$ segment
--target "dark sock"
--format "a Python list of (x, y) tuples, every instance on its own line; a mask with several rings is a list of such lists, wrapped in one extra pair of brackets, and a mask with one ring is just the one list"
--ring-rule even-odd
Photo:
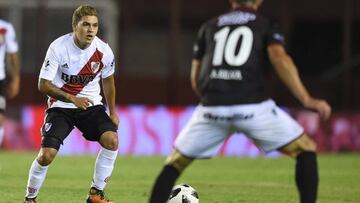
[(296, 171), (296, 183), (299, 191), (300, 197), (300, 202), (303, 203), (315, 203), (317, 198), (318, 183), (319, 181), (316, 154), (315, 152), (303, 152), (297, 156)]
[(157, 178), (152, 189), (152, 192), (150, 198), (149, 203), (166, 203), (177, 178), (178, 178), (180, 174), (176, 168), (170, 165), (166, 165), (161, 172)]

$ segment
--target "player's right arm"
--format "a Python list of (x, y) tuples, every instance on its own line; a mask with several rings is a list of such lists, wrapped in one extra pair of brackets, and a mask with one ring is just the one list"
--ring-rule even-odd
[(330, 117), (331, 112), (331, 108), (325, 100), (313, 98), (308, 92), (301, 80), (299, 75), (298, 70), (291, 57), (287, 53), (283, 45), (274, 43), (268, 46), (267, 50), (269, 58), (278, 75), (281, 80), (293, 94), (305, 107), (316, 110), (325, 121)]
[(44, 94), (52, 98), (65, 102), (72, 103), (77, 107), (84, 110), (93, 102), (89, 99), (84, 97), (77, 97), (63, 91), (59, 88), (52, 84), (52, 81), (46, 79), (40, 78), (39, 77), (38, 87), (39, 91)]
[(54, 99), (69, 103), (73, 103), (76, 107), (84, 110), (92, 103), (93, 103), (90, 99), (82, 97), (77, 97), (64, 91), (52, 83), (57, 73), (58, 68), (60, 63), (59, 58), (53, 47), (55, 43), (52, 43), (47, 51), (46, 58), (42, 66), (39, 77), (38, 84), (38, 90), (42, 93)]
[(18, 95), (20, 86), (20, 60), (18, 54), (18, 45), (16, 39), (16, 34), (14, 28), (11, 24), (9, 24), (8, 31), (6, 34), (6, 38), (5, 42), (6, 44), (7, 60), (8, 60), (11, 67), (10, 75), (10, 79), (7, 88), (7, 94), (9, 98), (13, 98)]
[(191, 72), (191, 85), (194, 92), (200, 97), (200, 93), (198, 85), (198, 83), (201, 67), (201, 60), (197, 59), (193, 59), (192, 61)]
[(199, 29), (197, 37), (193, 46), (193, 57), (191, 67), (191, 73), (190, 78), (191, 82), (191, 86), (193, 90), (197, 95), (198, 97), (202, 97), (201, 96), (199, 85), (199, 81), (202, 64), (202, 59), (205, 53), (205, 32), (207, 24), (203, 24)]

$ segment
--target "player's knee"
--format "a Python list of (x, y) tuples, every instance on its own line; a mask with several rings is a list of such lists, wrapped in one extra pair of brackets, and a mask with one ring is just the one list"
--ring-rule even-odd
[(103, 147), (109, 150), (110, 150), (114, 151), (118, 149), (118, 137), (116, 133), (114, 132), (107, 132), (103, 134), (100, 139), (100, 142)]
[(304, 151), (312, 152), (316, 152), (317, 150), (317, 145), (314, 141), (310, 140), (312, 141), (305, 147)]
[(282, 152), (290, 156), (295, 158), (296, 157), (300, 154), (304, 152), (316, 152), (317, 148), (317, 146), (315, 142), (309, 137), (307, 135), (303, 135), (302, 137), (293, 142), (286, 146), (281, 149)]
[(174, 150), (170, 156), (166, 159), (166, 163), (167, 165), (171, 165), (177, 169), (180, 173), (187, 168), (187, 166), (195, 159), (187, 157), (182, 154), (176, 150)]
[(45, 166), (49, 165), (54, 159), (57, 153), (57, 150), (53, 149), (46, 149), (42, 148), (37, 158), (37, 160), (40, 165)]
[(115, 134), (117, 133), (113, 133), (110, 138), (110, 148), (113, 150), (117, 150), (118, 148), (118, 136)]

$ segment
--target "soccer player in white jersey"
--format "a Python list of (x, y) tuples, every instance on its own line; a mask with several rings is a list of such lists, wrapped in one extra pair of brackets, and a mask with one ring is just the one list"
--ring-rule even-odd
[[(48, 107), (41, 132), (42, 136), (41, 148), (30, 169), (24, 203), (34, 203), (47, 173), (49, 164), (53, 161), (60, 147), (60, 146), (75, 126), (82, 132), (85, 139), (98, 142), (101, 147), (95, 163), (94, 173), (86, 203), (113, 203), (104, 196), (104, 189), (112, 173), (118, 152), (118, 140), (117, 129), (119, 121), (115, 106), (114, 61), (114, 55), (109, 45), (98, 38), (97, 34), (99, 25), (97, 12), (95, 8), (88, 5), (81, 5), (73, 12), (72, 23), (73, 32), (62, 36), (51, 43), (48, 49), (45, 60), (40, 71), (38, 86), (39, 91), (48, 96)], [(102, 102), (100, 83), (102, 81), (103, 92), (109, 111), (109, 116)]]
[(301, 203), (315, 203), (317, 198), (318, 176), (315, 142), (306, 134), (301, 126), (283, 110), (276, 106), (275, 102), (265, 95), (264, 86), (264, 70), (267, 66), (267, 58), (269, 59), (280, 78), (300, 102), (307, 108), (317, 111), (324, 120), (328, 119), (332, 110), (326, 101), (312, 97), (301, 82), (297, 69), (284, 47), (284, 37), (270, 21), (256, 11), (263, 0), (230, 0), (232, 10), (225, 13), (204, 23), (199, 32), (194, 48), (191, 75), (192, 87), (201, 99), (201, 103), (195, 110), (191, 119), (176, 139), (174, 149), (168, 158), (154, 185), (149, 203), (165, 203), (176, 180), (183, 171), (194, 159), (215, 156), (228, 135), (236, 131), (243, 133), (265, 152), (277, 150), (296, 159), (295, 175)]
[[(0, 20), (0, 148), (4, 138), (4, 128), (5, 114), (4, 114), (6, 107), (6, 98), (11, 99), (18, 95), (19, 90), (20, 80), (20, 67), (19, 63), (20, 61), (18, 55), (18, 45), (16, 39), (16, 34), (14, 28), (12, 24), (4, 20)], [(6, 61), (8, 61), (10, 66), (11, 66), (10, 77), (6, 78)]]

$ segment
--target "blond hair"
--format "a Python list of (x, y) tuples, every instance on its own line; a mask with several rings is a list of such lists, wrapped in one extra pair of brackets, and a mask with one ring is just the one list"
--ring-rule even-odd
[(94, 16), (98, 17), (98, 15), (97, 10), (93, 7), (89, 5), (80, 5), (74, 12), (72, 18), (72, 25), (76, 25), (81, 19), (84, 16)]

